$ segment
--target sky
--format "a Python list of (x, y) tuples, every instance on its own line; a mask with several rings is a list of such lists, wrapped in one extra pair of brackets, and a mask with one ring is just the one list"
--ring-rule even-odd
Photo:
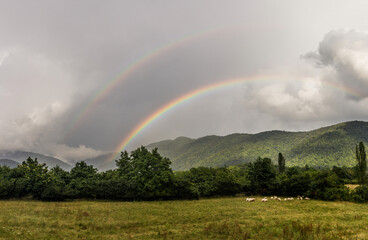
[[(113, 151), (120, 151), (122, 141), (128, 142), (124, 149), (130, 151), (141, 145), (182, 136), (194, 138), (210, 135), (225, 135), (237, 132), (254, 133), (271, 130), (303, 131), (351, 120), (368, 120), (368, 14), (368, 2), (337, 0), (316, 1), (284, 0), (280, 1), (264, 0), (245, 0), (221, 1), (217, 0), (99, 1), (95, 0), (65, 1), (48, 0), (30, 1), (11, 1), (3, 0), (0, 9), (0, 151), (30, 151), (56, 157), (70, 163)], [(174, 106), (140, 129), (139, 125), (164, 106), (193, 91), (233, 79), (245, 79), (241, 83), (228, 85), (201, 93)], [(130, 140), (129, 136), (135, 130), (139, 130)]]

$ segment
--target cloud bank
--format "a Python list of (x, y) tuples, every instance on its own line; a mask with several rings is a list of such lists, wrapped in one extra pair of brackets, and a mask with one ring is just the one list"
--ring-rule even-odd
[[(316, 1), (300, 2), (289, 0), (274, 4), (267, 0), (251, 1), (236, 0), (231, 3), (216, 0), (175, 2), (171, 1), (150, 2), (114, 1), (104, 2), (91, 0), (50, 2), (41, 0), (36, 2), (5, 1), (0, 10), (0, 27), (2, 35), (0, 41), (0, 150), (21, 150), (32, 151), (58, 157), (70, 162), (96, 156), (114, 149), (136, 126), (153, 112), (179, 96), (198, 88), (229, 79), (259, 75), (286, 76), (296, 80), (284, 82), (275, 81), (247, 83), (202, 95), (176, 107), (152, 123), (131, 142), (128, 151), (140, 145), (180, 136), (198, 137), (211, 134), (223, 135), (235, 132), (256, 132), (274, 129), (291, 130), (307, 130), (348, 120), (367, 120), (368, 74), (368, 24), (364, 1), (352, 4), (327, 0), (322, 3)], [(79, 124), (75, 126), (75, 120), (106, 85), (127, 69), (157, 50), (174, 45), (138, 67), (104, 97), (94, 104)], [(343, 28), (349, 30), (331, 30)]]

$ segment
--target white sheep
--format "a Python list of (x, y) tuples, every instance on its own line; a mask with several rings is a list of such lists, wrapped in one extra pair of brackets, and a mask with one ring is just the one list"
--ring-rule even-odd
[(267, 202), (269, 200), (266, 198), (264, 198), (260, 201), (263, 202)]
[(305, 200), (310, 200), (310, 198), (306, 197), (305, 196)]
[(281, 201), (281, 198), (277, 198), (278, 201)]

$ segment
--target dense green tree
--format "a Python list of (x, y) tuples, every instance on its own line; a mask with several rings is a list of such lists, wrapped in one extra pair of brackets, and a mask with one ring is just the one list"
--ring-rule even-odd
[(285, 159), (282, 154), (281, 151), (278, 155), (278, 162), (279, 172), (282, 173), (285, 171)]
[(215, 172), (215, 180), (217, 187), (217, 194), (220, 195), (232, 195), (237, 193), (240, 192), (241, 186), (240, 182), (236, 179), (235, 175), (229, 169), (225, 167), (220, 167), (222, 168), (217, 168)]
[(174, 186), (175, 192), (174, 194), (175, 198), (182, 199), (197, 199), (199, 198), (199, 194), (198, 189), (192, 181), (191, 183), (191, 175), (190, 171), (179, 171), (174, 173)]
[(157, 148), (152, 150), (150, 153), (143, 145), (141, 147), (131, 152), (130, 156), (127, 152), (122, 152), (120, 159), (116, 160), (117, 170), (120, 174), (121, 178), (128, 186), (129, 192), (134, 193), (134, 197), (140, 199), (151, 199), (172, 198), (174, 186), (173, 183), (174, 175), (170, 165), (171, 163), (169, 159), (161, 156), (158, 152)]
[(343, 167), (339, 167), (333, 166), (332, 170), (339, 178), (344, 180), (345, 183), (351, 183), (354, 178), (354, 170), (351, 168)]
[(14, 183), (15, 181), (11, 176), (12, 169), (6, 166), (0, 166), (0, 198), (7, 198), (14, 197)]
[(360, 184), (365, 184), (366, 180), (366, 172), (367, 168), (366, 155), (365, 148), (363, 142), (360, 142), (359, 145), (356, 145), (356, 152), (357, 170), (357, 174), (358, 180)]
[(75, 167), (71, 169), (70, 176), (70, 181), (66, 188), (66, 192), (74, 198), (96, 198), (96, 193), (95, 189), (96, 189), (98, 175), (97, 174), (97, 169), (92, 166), (87, 164), (83, 161), (76, 163)]
[(20, 175), (18, 180), (16, 184), (20, 184), (22, 188), (25, 187), (25, 193), (30, 195), (35, 198), (40, 198), (44, 190), (50, 181), (50, 175), (47, 168), (46, 164), (42, 164), (38, 163), (37, 158), (33, 159), (29, 157), (24, 161), (17, 167), (19, 171)]
[(344, 181), (338, 177), (335, 173), (329, 170), (321, 170), (317, 171), (315, 175), (311, 180), (310, 186), (306, 194), (310, 197), (317, 199), (328, 200), (336, 200), (334, 199), (342, 200), (347, 200), (348, 190), (344, 185)]
[(295, 167), (294, 170), (288, 171), (286, 172), (288, 173), (280, 174), (277, 176), (278, 186), (278, 194), (288, 196), (296, 196), (300, 195), (301, 196), (306, 195), (306, 193), (309, 189), (312, 181), (315, 175), (316, 171), (312, 169), (313, 170), (299, 171), (295, 171)]
[(253, 193), (258, 194), (264, 195), (271, 194), (275, 190), (276, 184), (276, 173), (273, 165), (272, 164), (271, 159), (267, 158), (262, 158), (258, 157), (256, 161), (250, 164), (249, 165), (249, 176)]
[(41, 199), (43, 200), (54, 201), (59, 201), (63, 200), (67, 198), (73, 198), (72, 194), (73, 194), (67, 187), (67, 186), (70, 181), (70, 176), (69, 172), (65, 171), (58, 165), (56, 166), (50, 170), (50, 180), (41, 195)]
[(193, 184), (194, 191), (198, 194), (199, 197), (207, 197), (215, 195), (218, 191), (218, 189), (215, 180), (215, 169), (213, 168), (203, 167), (199, 167), (197, 168), (192, 168), (189, 170), (190, 174), (190, 180)]
[(248, 171), (249, 167), (248, 168), (249, 163), (245, 163), (247, 164), (243, 164), (236, 166), (229, 166), (228, 168), (231, 173), (235, 176), (236, 180), (240, 185), (240, 191), (245, 193), (249, 193), (251, 190), (251, 184)]
[(351, 195), (351, 199), (356, 202), (368, 202), (368, 186), (366, 185), (362, 185), (360, 186), (359, 186), (353, 191)]

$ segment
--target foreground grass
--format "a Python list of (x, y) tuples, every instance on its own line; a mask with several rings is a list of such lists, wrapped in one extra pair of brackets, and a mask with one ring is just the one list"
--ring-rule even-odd
[(0, 239), (368, 239), (368, 205), (345, 202), (301, 201), (291, 201), (283, 202), (271, 201), (266, 203), (256, 202), (245, 202), (244, 198), (223, 198), (192, 201), (142, 202), (114, 202), (92, 201), (54, 202), (22, 201), (0, 201)]

